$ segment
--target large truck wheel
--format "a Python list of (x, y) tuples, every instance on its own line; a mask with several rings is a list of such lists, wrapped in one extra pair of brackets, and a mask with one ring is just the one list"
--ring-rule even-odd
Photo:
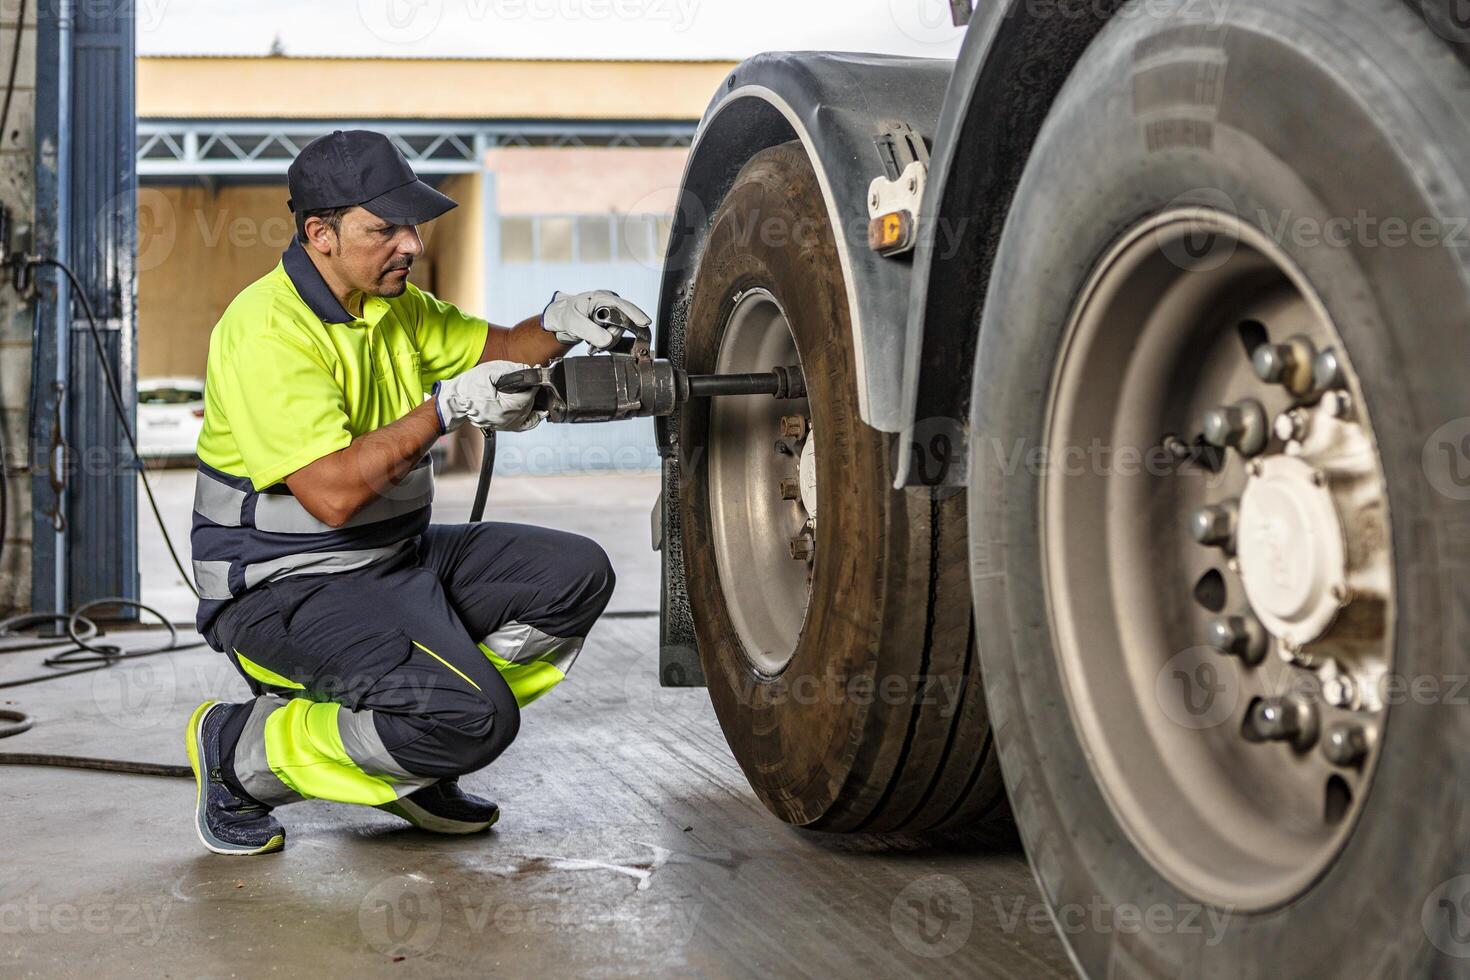
[(686, 367), (692, 372), (745, 372), (800, 362), (809, 397), (783, 402), (765, 397), (727, 397), (687, 407), (681, 423), (684, 539), (690, 600), (709, 693), (730, 746), (762, 803), (786, 822), (834, 831), (965, 828), (1006, 809), (971, 638), (963, 496), (892, 490), (892, 439), (861, 422), (846, 288), (817, 179), (799, 142), (763, 150), (743, 168), (717, 212), (694, 282), (685, 337)]
[(1470, 159), (1470, 74), (1405, 5), (1377, 0), (1238, 0), (1209, 7), (1177, 0), (1123, 8), (1085, 55), (1052, 110), (1015, 197), (984, 312), (973, 387), (969, 498), (977, 637), (1007, 783), (1030, 861), (1076, 964), (1089, 976), (1401, 976), (1461, 973), (1470, 951), (1470, 834), (1470, 710), (1466, 710), (1466, 502), (1470, 497), (1470, 250), (1465, 160)]

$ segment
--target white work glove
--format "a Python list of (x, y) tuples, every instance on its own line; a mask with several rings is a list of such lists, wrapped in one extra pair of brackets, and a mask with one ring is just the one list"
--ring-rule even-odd
[(617, 328), (609, 329), (592, 320), (592, 311), (603, 306), (614, 307), (622, 312), (637, 326), (648, 327), (652, 320), (639, 307), (610, 291), (599, 290), (573, 294), (557, 291), (542, 314), (541, 321), (544, 329), (555, 334), (558, 341), (569, 345), (584, 341), (597, 350), (605, 349), (615, 344), (623, 331)]
[(459, 375), (434, 384), (433, 395), (443, 431), (453, 431), (466, 421), (484, 430), (523, 431), (535, 427), (542, 419), (542, 414), (533, 410), (536, 388), (516, 393), (498, 391), (494, 384), (504, 374), (528, 368), (525, 364), (497, 360), (479, 364)]

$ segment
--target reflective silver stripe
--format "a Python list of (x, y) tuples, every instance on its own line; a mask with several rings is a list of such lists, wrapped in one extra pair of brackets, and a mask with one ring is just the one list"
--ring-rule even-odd
[(196, 470), (196, 484), (194, 502), (194, 511), (215, 524), (232, 527), (240, 526), (243, 505), (246, 497), (246, 491), (225, 484), (201, 470)]
[(565, 674), (569, 671), (584, 643), (584, 638), (560, 638), (552, 636), (529, 624), (511, 622), (485, 637), (481, 642), (500, 657), (513, 663), (523, 663), (536, 660), (552, 663)]
[(192, 564), (196, 586), (201, 599), (212, 600), (224, 600), (232, 598), (228, 583), (230, 561), (193, 560)]
[(369, 710), (351, 711), (344, 707), (338, 714), (339, 733), (348, 756), (363, 772), (391, 780), (399, 798), (437, 781), (437, 777), (414, 776), (402, 767), (390, 754), (376, 728), (373, 712)]
[(432, 504), (434, 485), (432, 467), (427, 465), (414, 470), (405, 478), (339, 528), (334, 528), (316, 519), (293, 495), (261, 493), (256, 502), (254, 525), (260, 531), (275, 533), (324, 533), (355, 528), (409, 514)]
[(305, 573), (338, 573), (358, 569), (392, 557), (415, 545), (417, 538), (413, 537), (382, 548), (348, 551), (311, 552), (287, 556), (245, 566), (245, 582), (247, 590), (269, 580)]
[(569, 673), (583, 646), (584, 640), (580, 638), (572, 638), (563, 641), (563, 646), (547, 653), (538, 658), (555, 666), (565, 675)]
[(286, 699), (268, 696), (256, 699), (236, 745), (234, 766), (236, 776), (247, 793), (259, 802), (268, 806), (278, 806), (304, 799), (285, 785), (269, 766), (266, 749), (265, 736), (266, 721), (272, 713), (289, 704)]

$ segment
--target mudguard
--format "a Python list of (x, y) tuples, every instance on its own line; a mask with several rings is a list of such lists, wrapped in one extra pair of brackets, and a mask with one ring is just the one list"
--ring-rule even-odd
[(987, 0), (974, 10), (937, 127), (910, 292), (901, 369), (900, 413), (893, 429), (905, 434), (895, 486), (964, 484), (968, 410), (976, 336), (995, 253), (1016, 186), (1048, 110), (1084, 50), (1123, 0)]
[[(896, 432), (903, 416), (899, 381), (913, 257), (882, 258), (867, 248), (868, 188), (874, 177), (895, 177), (879, 148), (884, 136), (907, 126), (929, 145), (954, 62), (860, 54), (807, 52), (761, 54), (738, 65), (712, 100), (700, 124), (682, 182), (662, 278), (655, 353), (683, 367), (683, 332), (690, 291), (713, 215), (743, 165), (760, 150), (798, 138), (807, 150), (825, 199), (847, 287), (859, 371), (858, 386), (861, 418), (877, 429)], [(678, 519), (677, 415), (656, 421), (659, 446), (663, 462), (663, 490), (653, 523), (663, 558), (660, 678), (665, 687), (703, 685), (684, 582), (682, 543)]]

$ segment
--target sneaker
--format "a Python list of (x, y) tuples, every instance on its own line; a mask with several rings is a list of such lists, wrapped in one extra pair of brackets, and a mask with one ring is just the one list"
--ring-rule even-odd
[(221, 776), (219, 740), (220, 731), (227, 717), (226, 705), (215, 701), (207, 701), (198, 707), (189, 720), (187, 734), (187, 752), (196, 782), (196, 829), (201, 842), (212, 852), (227, 855), (255, 855), (283, 850), (285, 841), (285, 830), (272, 815), (269, 808), (255, 801), (239, 797), (226, 785)]
[(422, 830), (442, 834), (472, 834), (486, 830), (498, 820), (500, 808), (493, 802), (464, 793), (458, 785), (457, 779), (444, 779), (393, 802), (378, 805), (377, 809), (396, 815)]

